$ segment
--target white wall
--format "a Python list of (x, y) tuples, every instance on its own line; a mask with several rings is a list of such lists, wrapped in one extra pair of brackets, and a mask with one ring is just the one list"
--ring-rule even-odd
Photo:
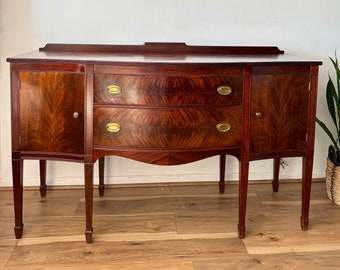
[[(288, 53), (323, 61), (324, 65), (320, 69), (318, 111), (318, 117), (329, 120), (326, 110), (324, 96), (327, 73), (331, 68), (327, 56), (334, 56), (334, 52), (340, 45), (340, 14), (340, 0), (287, 0), (283, 1), (263, 0), (126, 0), (0, 0), (0, 137), (0, 186), (11, 186), (11, 174), (9, 72), (9, 64), (5, 62), (6, 57), (34, 50), (49, 42), (124, 44), (140, 44), (146, 41), (169, 41), (200, 45), (276, 45)], [(144, 164), (117, 157), (109, 157), (109, 165), (106, 169), (107, 182), (112, 183), (141, 182), (196, 181), (218, 180), (218, 158), (214, 157), (201, 161), (185, 165), (169, 167), (157, 166)], [(48, 162), (48, 185), (82, 184), (83, 169), (81, 164), (61, 162)], [(316, 136), (315, 164), (313, 177), (324, 177), (326, 155), (329, 142), (318, 126)], [(272, 174), (272, 160), (251, 162), (250, 179), (270, 179)], [(25, 185), (38, 185), (38, 161), (25, 161)], [(281, 174), (281, 178), (299, 178), (301, 174), (301, 158), (287, 159), (289, 165)], [(238, 176), (238, 162), (234, 157), (227, 157), (227, 180), (236, 180)]]

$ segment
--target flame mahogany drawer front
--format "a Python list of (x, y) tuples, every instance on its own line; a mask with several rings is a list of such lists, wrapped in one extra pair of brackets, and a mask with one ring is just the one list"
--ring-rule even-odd
[[(224, 73), (209, 76), (195, 75), (182, 76), (169, 74), (165, 76), (156, 74), (140, 75), (110, 75), (96, 74), (94, 78), (94, 104), (100, 104), (145, 105), (160, 106), (197, 105), (238, 105), (242, 103), (243, 87), (243, 78), (241, 68), (236, 74), (229, 74), (227, 67)], [(185, 72), (192, 73), (191, 69)]]
[(241, 145), (242, 123), (240, 120), (242, 116), (242, 107), (229, 107), (224, 108), (212, 108), (148, 109), (94, 108), (94, 145), (99, 146), (112, 147), (143, 148), (147, 149), (158, 148), (192, 149), (229, 147)]
[(278, 192), (280, 160), (284, 157), (302, 157), (302, 191), (300, 224), (303, 230), (308, 229), (308, 221), (313, 165), (317, 87), (319, 61), (311, 61), (288, 55), (276, 47), (191, 46), (180, 43), (146, 43), (142, 45), (104, 45), (48, 44), (38, 51), (7, 59), (11, 66), (12, 164), (16, 238), (21, 238), (23, 233), (23, 159), (36, 159), (40, 161), (40, 187), (41, 197), (46, 195), (46, 160), (76, 161), (84, 163), (85, 207), (86, 219), (85, 234), (87, 243), (92, 243), (93, 225), (93, 186), (94, 164), (99, 159), (99, 195), (104, 196), (104, 156), (115, 155), (153, 164), (166, 165), (183, 164), (218, 155), (219, 159), (219, 192), (224, 193), (226, 155), (231, 155), (239, 159), (239, 201), (238, 232), (240, 239), (245, 237), (245, 228), (249, 167), (250, 160), (273, 159), (273, 191)]
[[(136, 69), (125, 69), (126, 74), (111, 75), (107, 74), (94, 74), (94, 147), (119, 147), (141, 149), (161, 148), (166, 149), (191, 149), (233, 147), (241, 145), (242, 117), (243, 77), (242, 68), (227, 68), (220, 70), (218, 74), (205, 75), (194, 69), (176, 69), (166, 70), (161, 75), (147, 68)], [(189, 74), (181, 77), (180, 72)], [(102, 71), (101, 67), (96, 67), (98, 72)], [(113, 70), (107, 69), (115, 73), (119, 68)], [(138, 74), (130, 74), (135, 71)]]

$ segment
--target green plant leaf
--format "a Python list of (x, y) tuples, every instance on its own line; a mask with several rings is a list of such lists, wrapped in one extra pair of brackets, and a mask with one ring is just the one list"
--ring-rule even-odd
[(329, 78), (326, 89), (326, 98), (328, 109), (329, 112), (332, 118), (332, 119), (337, 131), (337, 133), (339, 132), (337, 122), (337, 117), (335, 107), (335, 105), (337, 110), (339, 113), (340, 106), (339, 102), (339, 98), (336, 92), (336, 90), (333, 82), (329, 75)]
[(337, 141), (339, 140), (335, 140), (335, 139), (332, 134), (332, 133), (327, 127), (324, 122), (323, 122), (317, 118), (316, 117), (316, 121), (325, 132), (331, 140), (333, 144), (335, 149), (339, 152), (340, 150), (337, 144)]
[(326, 86), (326, 100), (329, 112), (336, 130), (336, 133), (333, 135), (331, 131), (324, 122), (317, 118), (316, 121), (325, 132), (331, 140), (333, 144), (336, 156), (340, 158), (340, 99), (340, 70), (336, 52), (335, 53), (335, 57), (334, 59), (330, 57), (329, 58), (332, 64), (336, 74), (336, 79), (332, 80), (330, 73), (329, 75), (329, 79)]
[(337, 88), (338, 96), (340, 96), (340, 70), (338, 61), (336, 51), (335, 53), (335, 59), (334, 59), (330, 57), (329, 57), (332, 63), (336, 73), (337, 83)]

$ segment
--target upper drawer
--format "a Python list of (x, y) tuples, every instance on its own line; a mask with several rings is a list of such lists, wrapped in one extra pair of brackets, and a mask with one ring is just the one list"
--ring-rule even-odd
[(120, 104), (166, 106), (199, 105), (238, 105), (242, 103), (243, 77), (242, 73), (227, 74), (209, 75), (164, 75), (160, 74), (134, 75), (120, 75), (96, 74), (94, 80), (94, 104)]

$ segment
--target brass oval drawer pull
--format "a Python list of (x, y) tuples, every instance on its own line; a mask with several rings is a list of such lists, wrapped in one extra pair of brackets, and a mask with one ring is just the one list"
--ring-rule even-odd
[(119, 132), (121, 127), (120, 126), (118, 123), (108, 123), (106, 126), (106, 130), (109, 132), (115, 133)]
[(230, 86), (222, 85), (221, 87), (220, 85), (217, 89), (217, 92), (221, 95), (228, 95), (232, 93), (232, 88)]
[(231, 130), (231, 125), (227, 123), (220, 123), (216, 125), (216, 129), (220, 132), (227, 132)]
[(108, 93), (112, 94), (113, 95), (119, 94), (122, 90), (122, 88), (118, 85), (109, 85), (107, 88)]
[(256, 112), (255, 115), (257, 118), (261, 118), (262, 116), (262, 112)]

